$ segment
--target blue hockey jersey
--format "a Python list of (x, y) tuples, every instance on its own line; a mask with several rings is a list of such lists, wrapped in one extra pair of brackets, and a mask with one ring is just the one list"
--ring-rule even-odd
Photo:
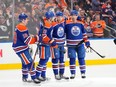
[(52, 36), (53, 32), (53, 28), (52, 23), (51, 24), (48, 20), (44, 19), (44, 24), (40, 26), (39, 36), (41, 34), (43, 38), (41, 43), (44, 45), (49, 45), (50, 44), (49, 41), (51, 41), (53, 37)]
[(82, 23), (80, 22), (72, 23), (74, 22), (70, 19), (67, 19), (66, 22), (65, 29), (66, 37), (67, 41), (66, 39), (67, 43), (67, 45), (77, 45), (80, 41), (84, 39), (85, 43), (87, 41), (87, 37), (86, 32)]
[(28, 44), (32, 44), (36, 42), (37, 40), (37, 38), (29, 35), (29, 34), (28, 30), (26, 26), (20, 23), (20, 24), (17, 25), (15, 29), (13, 40), (13, 45), (12, 46), (15, 52), (17, 53), (22, 52), (28, 49), (29, 49)]
[(61, 22), (54, 21), (52, 24), (53, 26), (53, 37), (58, 45), (61, 45), (65, 43), (65, 34), (64, 30), (65, 26), (65, 22), (63, 18)]

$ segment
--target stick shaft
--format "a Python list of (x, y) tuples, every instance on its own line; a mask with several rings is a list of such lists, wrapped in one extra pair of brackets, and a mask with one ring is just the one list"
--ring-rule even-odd
[(98, 55), (102, 58), (105, 56), (103, 56), (95, 50), (90, 46), (91, 51), (92, 50)]
[(34, 63), (36, 56), (38, 49), (38, 43), (37, 46), (34, 56), (32, 63), (30, 70), (30, 72), (31, 72), (34, 65)]

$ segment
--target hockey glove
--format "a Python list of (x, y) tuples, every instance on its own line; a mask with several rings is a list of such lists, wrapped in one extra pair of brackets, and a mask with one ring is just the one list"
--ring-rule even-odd
[(50, 42), (52, 47), (54, 48), (58, 48), (58, 46), (55, 41), (51, 40)]
[(85, 44), (87, 48), (90, 47), (90, 42), (88, 41), (86, 42), (85, 43)]

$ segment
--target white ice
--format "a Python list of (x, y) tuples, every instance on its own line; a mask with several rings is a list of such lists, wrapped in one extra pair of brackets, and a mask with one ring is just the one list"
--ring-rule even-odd
[[(69, 80), (65, 81), (67, 80), (56, 81), (54, 78), (54, 76), (51, 68), (48, 68), (47, 71), (47, 77), (51, 78), (50, 80), (42, 83), (41, 84), (27, 83), (22, 82), (21, 75), (21, 70), (1, 70), (0, 73), (0, 87), (116, 87), (116, 65), (98, 65), (96, 66), (87, 66), (87, 70), (86, 74), (87, 78), (85, 79), (81, 79), (79, 69), (77, 65), (77, 67), (76, 78), (73, 80)], [(68, 67), (66, 67), (65, 74), (66, 76), (70, 76), (70, 72)]]

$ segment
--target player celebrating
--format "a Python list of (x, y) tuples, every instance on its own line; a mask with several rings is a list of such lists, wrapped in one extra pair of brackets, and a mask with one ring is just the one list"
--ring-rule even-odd
[(64, 49), (65, 37), (64, 28), (65, 24), (64, 23), (65, 21), (63, 17), (63, 13), (61, 11), (57, 11), (59, 12), (56, 12), (56, 20), (52, 23), (54, 28), (53, 31), (53, 37), (56, 42), (58, 45), (58, 49), (54, 48), (51, 48), (52, 58), (52, 66), (55, 77), (55, 79), (59, 80), (63, 78), (65, 79), (69, 79), (69, 78), (64, 76), (63, 73), (64, 75), (64, 67), (65, 69), (64, 60), (64, 52), (62, 52), (66, 49)]
[(28, 30), (29, 29), (25, 26), (28, 24), (28, 16), (26, 14), (22, 13), (21, 13), (18, 18), (19, 18), (20, 23), (16, 26), (14, 34), (13, 45), (12, 44), (13, 49), (20, 58), (22, 63), (22, 80), (25, 82), (29, 81), (27, 80), (28, 78), (28, 72), (30, 73), (32, 81), (35, 83), (40, 83), (40, 82), (36, 77), (36, 73), (34, 69), (34, 66), (30, 72), (30, 69), (32, 65), (32, 58), (30, 54), (29, 53), (29, 49), (28, 45), (31, 44), (32, 44), (39, 40), (38, 36), (30, 36)]
[(40, 27), (40, 31), (42, 34), (42, 38), (43, 36), (40, 49), (40, 58), (39, 63), (36, 69), (37, 71), (36, 70), (37, 77), (39, 80), (44, 81), (46, 80), (46, 63), (48, 62), (50, 55), (50, 44), (51, 46), (51, 47), (55, 48), (59, 47), (55, 44), (57, 43), (52, 39), (52, 30), (53, 32), (52, 22), (54, 15), (55, 14), (51, 11), (49, 11), (45, 13), (45, 16), (43, 26)]
[(89, 41), (88, 41), (86, 33), (84, 27), (81, 23), (77, 22), (77, 18), (78, 12), (76, 10), (72, 10), (71, 12), (71, 16), (68, 20), (67, 18), (65, 28), (67, 42), (68, 50), (68, 56), (70, 59), (70, 69), (71, 75), (70, 79), (74, 79), (75, 78), (76, 70), (75, 61), (76, 63), (76, 51), (78, 54), (78, 59), (81, 75), (81, 77), (84, 78), (86, 77), (85, 74), (86, 69), (85, 64), (85, 51), (84, 44), (82, 44), (75, 48), (75, 47), (80, 41), (84, 40), (86, 46), (89, 47), (90, 45)]

